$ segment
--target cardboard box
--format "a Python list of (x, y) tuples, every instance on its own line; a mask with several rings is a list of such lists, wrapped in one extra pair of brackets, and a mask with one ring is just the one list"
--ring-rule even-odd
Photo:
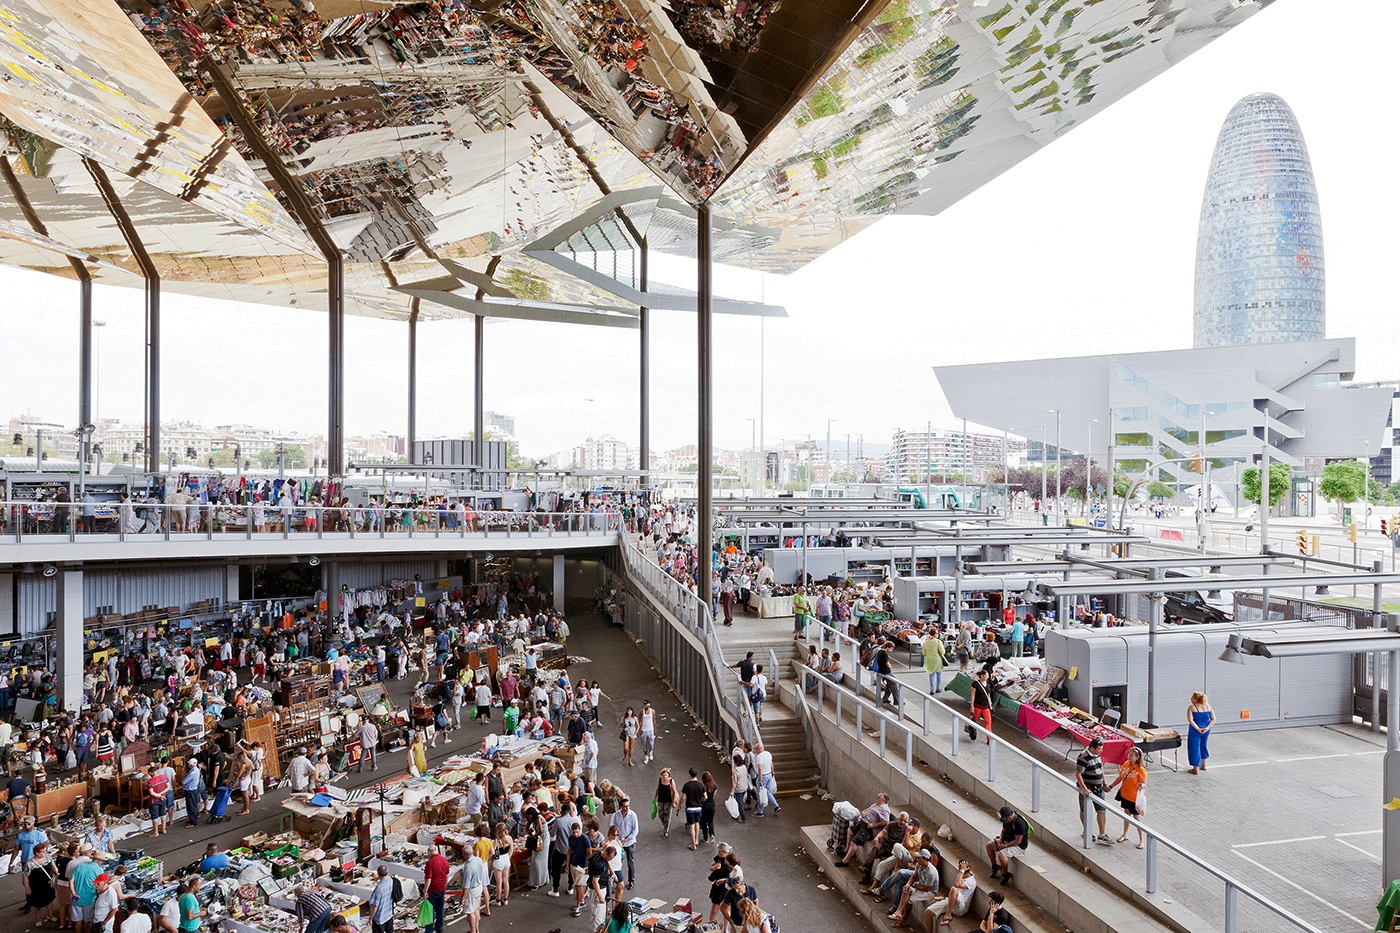
[(258, 831), (242, 838), (241, 843), (244, 847), (250, 848), (254, 848), (267, 842), (269, 838), (267, 832)]

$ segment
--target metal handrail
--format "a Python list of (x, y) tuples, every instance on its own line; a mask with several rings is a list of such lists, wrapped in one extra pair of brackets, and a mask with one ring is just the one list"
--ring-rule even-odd
[(234, 504), (178, 504), (138, 502), (63, 503), (16, 501), (0, 503), (0, 543), (40, 543), (88, 541), (217, 540), (238, 535), (250, 540), (425, 537), (466, 539), (499, 536), (551, 537), (556, 535), (615, 534), (623, 529), (621, 513), (613, 509), (596, 512), (540, 512), (505, 510), (471, 510), (462, 514), (421, 504), (414, 506), (394, 504), (386, 507), (279, 506), (270, 503)]
[(752, 743), (761, 741), (761, 733), (747, 692), (724, 661), (722, 651), (715, 631), (712, 612), (695, 594), (623, 536), (622, 548), (627, 568), (674, 617), (688, 627), (692, 634), (704, 644), (711, 680), (722, 709), (728, 712), (737, 725), (736, 732), (746, 741)]
[[(1296, 918), (1283, 907), (1171, 840), (1155, 829), (1124, 813), (1117, 815), (1146, 835), (1146, 893), (1156, 893), (1158, 846), (1163, 846), (1224, 883), (1225, 933), (1237, 933), (1237, 897), (1241, 894), (1283, 919), (1293, 926), (1308, 933), (1324, 933), (1321, 929)], [(1014, 745), (1007, 742), (968, 717), (939, 702), (951, 717), (950, 750), (952, 756), (958, 756), (962, 728), (969, 728), (991, 740), (988, 746), (988, 783), (995, 783), (997, 750), (1002, 747), (1031, 767), (1031, 813), (1040, 812), (1040, 776), (1043, 772), (1081, 797), (1083, 816), (1083, 848), (1093, 849), (1094, 799), (1080, 793), (1077, 783), (1051, 769)], [(816, 677), (818, 704), (825, 706), (825, 692), (830, 690), (836, 693), (835, 709), (837, 726), (844, 729), (841, 698), (847, 697), (856, 703), (855, 738), (864, 744), (863, 712), (868, 708), (879, 720), (879, 742), (881, 759), (885, 757), (887, 728), (892, 726), (905, 735), (905, 777), (912, 779), (914, 770), (913, 747), (915, 727), (905, 723), (902, 711), (896, 716), (842, 684), (832, 681), (804, 663), (797, 662), (800, 671)], [(929, 711), (933, 698), (923, 695), (924, 719), (922, 737), (930, 736)]]

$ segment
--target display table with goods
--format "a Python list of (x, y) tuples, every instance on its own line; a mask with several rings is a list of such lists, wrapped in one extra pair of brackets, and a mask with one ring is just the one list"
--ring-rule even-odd
[(757, 592), (750, 592), (748, 607), (758, 613), (760, 618), (773, 618), (790, 617), (794, 614), (793, 603), (793, 596), (789, 595), (759, 596)]

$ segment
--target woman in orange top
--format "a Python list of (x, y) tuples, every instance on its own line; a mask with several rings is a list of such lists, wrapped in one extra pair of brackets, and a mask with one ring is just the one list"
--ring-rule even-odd
[[(1119, 768), (1119, 776), (1107, 790), (1111, 791), (1116, 787), (1120, 788), (1115, 796), (1126, 815), (1141, 819), (1145, 811), (1145, 805), (1139, 807), (1147, 777), (1147, 772), (1141, 750), (1135, 747), (1130, 749), (1126, 760)], [(1125, 818), (1123, 825), (1123, 832), (1116, 841), (1122, 843), (1127, 841), (1130, 825)], [(1145, 849), (1145, 836), (1143, 830), (1138, 828), (1139, 841), (1136, 848)]]

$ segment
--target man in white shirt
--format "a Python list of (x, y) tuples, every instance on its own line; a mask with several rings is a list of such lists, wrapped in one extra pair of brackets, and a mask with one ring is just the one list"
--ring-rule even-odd
[(773, 770), (773, 758), (771, 753), (764, 748), (763, 744), (759, 742), (754, 745), (754, 755), (755, 767), (758, 773), (757, 789), (758, 793), (758, 808), (755, 815), (763, 816), (765, 798), (770, 802), (776, 812), (781, 812), (781, 808), (776, 799), (776, 783)]
[(307, 756), (307, 751), (306, 747), (300, 747), (296, 756), (289, 762), (287, 772), (294, 792), (299, 792), (307, 790), (314, 772), (314, 766)]
[(628, 874), (627, 888), (632, 890), (635, 879), (635, 848), (639, 831), (639, 822), (635, 812), (630, 809), (630, 799), (624, 796), (618, 802), (619, 809), (611, 816), (611, 825), (617, 827), (626, 859)]
[(94, 886), (97, 894), (93, 909), (91, 930), (95, 933), (111, 933), (118, 905), (117, 888), (110, 876), (103, 874), (94, 879)]
[(372, 771), (377, 770), (377, 744), (379, 740), (379, 730), (373, 722), (367, 718), (362, 720), (357, 733), (362, 745), (362, 755), (356, 769), (356, 773), (361, 773), (366, 757), (370, 760)]
[(599, 750), (596, 740), (591, 732), (585, 732), (580, 744), (581, 760), (581, 766), (585, 780), (596, 785)]

